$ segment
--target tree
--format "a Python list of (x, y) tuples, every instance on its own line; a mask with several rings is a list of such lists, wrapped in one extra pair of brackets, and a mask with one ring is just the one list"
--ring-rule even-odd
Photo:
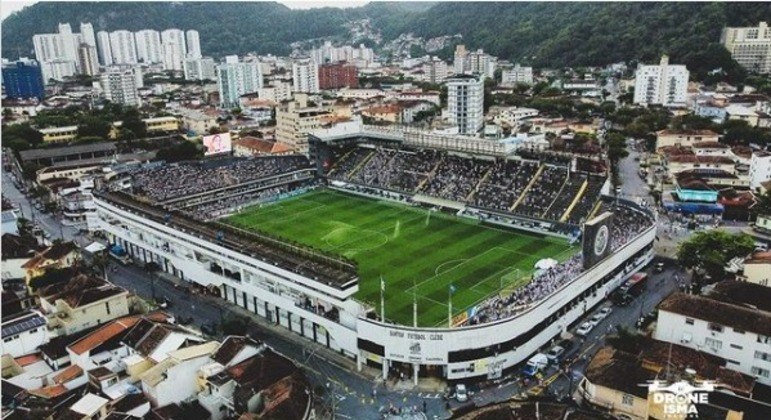
[(771, 191), (766, 191), (764, 194), (757, 196), (757, 201), (756, 205), (752, 207), (752, 212), (757, 216), (764, 215), (768, 216), (771, 215)]
[(78, 137), (88, 137), (107, 138), (113, 126), (108, 122), (100, 118), (92, 116), (84, 116), (78, 125)]
[(187, 141), (183, 141), (178, 144), (160, 149), (157, 153), (156, 157), (160, 160), (164, 160), (168, 163), (195, 159), (202, 156), (202, 150), (199, 150), (195, 143)]
[(738, 257), (745, 257), (754, 250), (754, 241), (751, 236), (743, 233), (733, 234), (723, 230), (712, 230), (705, 232), (699, 232), (680, 244), (677, 251), (677, 258), (682, 267), (695, 270), (702, 269), (715, 282), (722, 280), (725, 274), (725, 267), (731, 259)]
[(129, 130), (134, 133), (137, 138), (143, 138), (147, 136), (147, 130), (146, 123), (142, 121), (141, 116), (138, 110), (131, 108), (125, 114), (122, 120), (122, 128)]
[(620, 186), (621, 182), (618, 166), (620, 160), (628, 156), (629, 154), (626, 143), (626, 137), (618, 132), (611, 132), (606, 137), (607, 154), (611, 167), (611, 173), (613, 185), (616, 187)]
[(241, 336), (246, 335), (247, 329), (248, 324), (246, 320), (242, 318), (233, 316), (235, 317), (227, 317), (222, 324), (222, 331), (224, 336), (232, 335), (236, 335)]
[(30, 279), (29, 285), (32, 290), (36, 290), (40, 288), (55, 284), (60, 284), (68, 282), (76, 273), (76, 269), (69, 267), (65, 268), (52, 268), (48, 269), (41, 275)]

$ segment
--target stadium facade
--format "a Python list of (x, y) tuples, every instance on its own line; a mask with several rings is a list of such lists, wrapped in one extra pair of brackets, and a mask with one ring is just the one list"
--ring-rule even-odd
[[(215, 222), (203, 223), (170, 206), (147, 202), (125, 192), (104, 190), (94, 193), (98, 219), (96, 228), (105, 232), (112, 242), (121, 246), (138, 262), (155, 262), (165, 271), (191, 284), (217, 293), (220, 297), (292, 332), (354, 359), (359, 366), (366, 364), (382, 368), (384, 377), (396, 370), (443, 378), (449, 381), (496, 378), (510, 370), (564, 332), (583, 315), (599, 304), (617, 287), (652, 259), (655, 234), (655, 213), (630, 201), (615, 199), (612, 203), (650, 223), (611, 252), (607, 212), (584, 223), (583, 250), (585, 267), (580, 274), (540, 300), (518, 310), (512, 316), (476, 325), (464, 325), (453, 328), (426, 328), (397, 325), (377, 319), (372, 308), (354, 299), (359, 281), (355, 266), (347, 259), (303, 248), (297, 245)], [(311, 137), (311, 161), (317, 164), (316, 175), (322, 182), (331, 158), (329, 146), (384, 142), (494, 156), (500, 152), (494, 143), (465, 141), (461, 138), (438, 137), (359, 127), (351, 130), (320, 131)], [(304, 169), (261, 180), (261, 187), (290, 186), (290, 191), (306, 187), (311, 171)], [(551, 234), (566, 234), (565, 223), (537, 220), (526, 223), (527, 218), (512, 218), (506, 223)], [(330, 187), (355, 190), (359, 194), (372, 194), (372, 189), (329, 181)], [(402, 198), (392, 191), (381, 191), (379, 199)], [(469, 214), (482, 218), (491, 216), (480, 209), (473, 209)]]

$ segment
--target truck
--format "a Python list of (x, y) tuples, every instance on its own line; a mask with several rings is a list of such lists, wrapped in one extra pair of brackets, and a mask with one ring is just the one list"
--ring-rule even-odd
[(643, 272), (639, 272), (634, 274), (621, 286), (620, 291), (624, 294), (629, 295), (635, 297), (639, 296), (643, 291), (648, 278), (648, 274)]
[(542, 353), (538, 353), (529, 359), (527, 362), (523, 372), (527, 377), (532, 377), (543, 371), (547, 367), (549, 363), (549, 359), (546, 355)]

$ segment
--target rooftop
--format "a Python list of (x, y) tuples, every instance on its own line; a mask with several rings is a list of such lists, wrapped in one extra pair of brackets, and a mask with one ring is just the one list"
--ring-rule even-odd
[(2, 327), (2, 337), (8, 337), (27, 331), (38, 328), (47, 324), (46, 318), (36, 311), (25, 311), (9, 320), (3, 320)]
[[(710, 296), (715, 299), (723, 302), (757, 308), (762, 311), (771, 312), (771, 287), (762, 286), (758, 284), (741, 281), (726, 280), (716, 284), (714, 289)], [(771, 264), (771, 252), (765, 252), (765, 262)]]
[(749, 331), (766, 336), (771, 336), (771, 313), (755, 310), (705, 297), (676, 293), (667, 298), (659, 304), (658, 309), (726, 326), (745, 331)]
[(76, 308), (89, 305), (96, 302), (123, 294), (128, 294), (127, 290), (99, 278), (90, 276), (85, 274), (80, 274), (71, 279), (69, 282), (47, 286), (40, 290), (40, 296), (48, 301), (52, 303), (60, 299), (67, 303), (70, 308)]
[(679, 130), (665, 129), (657, 132), (657, 135), (662, 136), (662, 135), (666, 136), (676, 135), (699, 136), (706, 136), (717, 137), (718, 134), (710, 130), (699, 130), (689, 129)]
[(250, 338), (242, 336), (227, 336), (212, 357), (213, 360), (224, 366), (227, 366), (231, 360), (237, 356), (244, 348), (250, 345), (255, 347), (260, 346), (259, 342), (255, 341)]
[(177, 211), (170, 213), (160, 206), (139, 202), (127, 194), (118, 192), (94, 192), (96, 197), (110, 201), (111, 203), (160, 223), (173, 226), (183, 232), (214, 242), (243, 254), (264, 260), (283, 269), (295, 272), (341, 290), (345, 290), (357, 284), (358, 281), (355, 264), (336, 256), (328, 256), (307, 248), (290, 244), (280, 240), (241, 230), (222, 224), (214, 224), (197, 221)]
[(117, 149), (117, 142), (103, 142), (99, 143), (80, 144), (62, 147), (26, 150), (19, 152), (20, 159), (23, 161), (59, 157), (84, 153), (103, 152), (115, 152)]
[(76, 354), (82, 354), (91, 350), (111, 339), (125, 332), (139, 321), (139, 316), (129, 316), (111, 322), (103, 326), (67, 347)]
[(38, 267), (42, 263), (47, 260), (55, 261), (60, 259), (75, 251), (77, 246), (72, 242), (54, 242), (54, 244), (44, 250), (22, 265), (22, 268), (29, 269)]

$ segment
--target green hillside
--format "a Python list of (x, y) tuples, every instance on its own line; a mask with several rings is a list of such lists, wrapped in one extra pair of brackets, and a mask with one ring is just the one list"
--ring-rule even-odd
[(32, 49), (31, 36), (36, 32), (54, 32), (58, 22), (70, 22), (76, 32), (79, 21), (92, 21), (96, 30), (194, 28), (200, 31), (203, 53), (216, 56), (249, 52), (287, 54), (290, 42), (326, 36), (346, 36), (344, 24), (355, 19), (370, 18), (387, 40), (407, 31), (427, 37), (460, 33), (469, 48), (481, 48), (500, 57), (534, 65), (551, 67), (595, 65), (626, 60), (654, 61), (663, 53), (669, 53), (674, 63), (686, 63), (698, 76), (719, 66), (730, 72), (735, 64), (717, 42), (723, 26), (753, 25), (762, 20), (771, 21), (771, 2), (752, 3), (636, 3), (626, 2), (604, 3), (374, 3), (350, 9), (325, 8), (306, 10), (292, 10), (278, 3), (192, 3), (159, 3), (153, 2), (117, 3), (107, 2), (85, 3), (50, 3), (42, 2), (15, 13), (2, 22), (3, 57), (13, 58), (19, 54), (29, 55)]

